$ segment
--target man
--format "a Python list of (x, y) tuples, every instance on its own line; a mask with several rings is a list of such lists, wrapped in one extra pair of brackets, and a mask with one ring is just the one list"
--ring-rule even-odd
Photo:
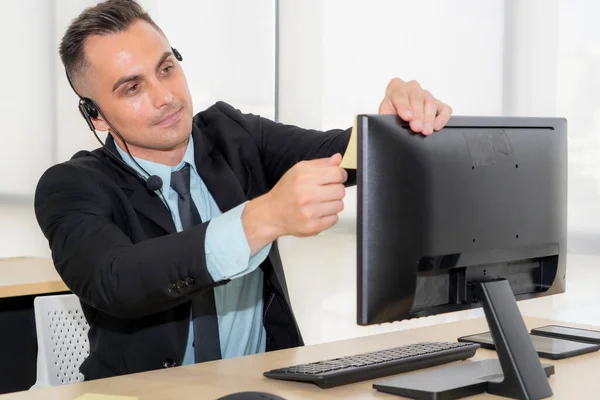
[[(347, 171), (339, 167), (351, 130), (313, 131), (277, 123), (257, 116), (245, 114), (222, 102), (192, 116), (192, 101), (178, 55), (159, 28), (134, 0), (110, 0), (84, 11), (67, 29), (60, 46), (60, 55), (74, 89), (81, 98), (82, 114), (95, 129), (109, 131), (105, 147), (77, 153), (70, 161), (53, 166), (41, 177), (36, 191), (35, 210), (40, 227), (49, 241), (56, 268), (69, 288), (79, 297), (89, 326), (90, 354), (80, 368), (87, 380), (299, 346), (303, 344), (291, 307), (276, 240), (283, 235), (313, 236), (335, 224), (343, 207), (344, 184), (351, 184)], [(445, 126), (452, 110), (414, 82), (392, 79), (379, 109), (380, 113), (401, 115), (414, 131), (429, 135)]]

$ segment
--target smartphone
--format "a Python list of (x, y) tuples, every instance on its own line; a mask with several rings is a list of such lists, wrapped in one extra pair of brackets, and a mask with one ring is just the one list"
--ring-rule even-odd
[[(530, 334), (530, 338), (539, 357), (555, 360), (562, 359), (575, 356), (600, 350), (600, 344), (593, 344), (580, 342), (564, 339)], [(465, 342), (478, 343), (483, 348), (495, 350), (495, 346), (490, 332), (483, 333), (465, 336), (458, 338), (458, 342)]]
[(600, 331), (583, 329), (554, 325), (550, 325), (532, 329), (531, 332), (533, 334), (578, 341), (589, 343), (600, 344)]

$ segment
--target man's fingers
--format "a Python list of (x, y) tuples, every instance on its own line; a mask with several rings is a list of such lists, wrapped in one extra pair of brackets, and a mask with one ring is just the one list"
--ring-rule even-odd
[(317, 188), (313, 198), (314, 202), (325, 202), (339, 200), (344, 199), (346, 191), (343, 184), (328, 184), (326, 185), (322, 185)]
[(323, 225), (323, 230), (327, 229), (333, 226), (338, 223), (339, 218), (338, 214), (333, 214), (335, 215), (329, 215), (320, 219)]
[(338, 184), (346, 182), (348, 175), (345, 169), (335, 166), (330, 166), (328, 167), (320, 168), (314, 172), (318, 174), (317, 183), (321, 185)]
[(329, 157), (309, 160), (300, 161), (298, 164), (302, 164), (306, 167), (310, 169), (315, 168), (320, 168), (330, 166), (339, 166), (342, 160), (342, 156), (339, 152)]
[(411, 109), (408, 93), (406, 90), (397, 90), (393, 92), (388, 96), (386, 96), (386, 100), (390, 102), (398, 115), (405, 121), (409, 122), (413, 119), (414, 115)]
[(424, 101), (424, 123), (422, 133), (425, 135), (429, 135), (433, 133), (434, 129), (435, 118), (437, 114), (438, 110), (438, 102), (429, 91), (425, 90), (422, 92)]
[(336, 214), (331, 214), (333, 215), (328, 215), (319, 219), (318, 222), (318, 229), (317, 227), (318, 232), (316, 233), (319, 233), (331, 227), (337, 223), (339, 219), (338, 215)]
[(393, 78), (388, 85), (384, 98), (380, 104), (379, 114), (396, 114), (405, 121), (409, 122), (411, 129), (415, 132), (421, 133), (425, 135), (429, 135), (438, 130), (442, 129), (448, 122), (452, 113), (451, 107), (435, 98), (429, 91), (423, 90), (420, 84), (416, 81), (406, 82), (398, 78)]
[(424, 125), (424, 102), (423, 93), (419, 85), (415, 83), (412, 87), (409, 93), (409, 100), (414, 117), (410, 124), (412, 130), (416, 132), (422, 132)]
[(448, 122), (452, 113), (452, 108), (448, 105), (438, 100), (437, 101), (438, 105), (437, 106), (438, 110), (438, 114), (435, 119), (434, 128), (436, 131), (442, 129)]
[(344, 205), (343, 201), (339, 200), (325, 202), (315, 205), (314, 214), (316, 218), (321, 218), (333, 215), (336, 215), (344, 210)]

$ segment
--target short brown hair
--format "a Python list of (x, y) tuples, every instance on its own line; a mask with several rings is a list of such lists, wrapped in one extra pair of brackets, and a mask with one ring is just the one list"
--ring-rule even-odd
[(84, 52), (84, 48), (87, 38), (93, 35), (108, 35), (125, 31), (137, 20), (142, 20), (150, 24), (162, 33), (162, 31), (145, 10), (134, 0), (107, 0), (84, 10), (77, 18), (73, 20), (62, 38), (59, 49), (61, 60), (74, 85), (79, 82), (80, 77), (87, 67), (87, 63)]

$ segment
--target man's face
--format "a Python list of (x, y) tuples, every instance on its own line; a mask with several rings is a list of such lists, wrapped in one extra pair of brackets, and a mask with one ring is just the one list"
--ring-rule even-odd
[[(82, 79), (83, 95), (92, 98), (98, 105), (108, 120), (119, 132), (128, 144), (141, 148), (166, 151), (186, 144), (191, 132), (193, 107), (191, 97), (184, 72), (172, 53), (170, 45), (164, 36), (151, 25), (143, 21), (136, 21), (127, 31), (105, 36), (92, 36), (86, 41), (85, 50), (86, 60), (90, 66)], [(97, 129), (104, 131), (110, 129), (101, 116), (96, 124)]]

